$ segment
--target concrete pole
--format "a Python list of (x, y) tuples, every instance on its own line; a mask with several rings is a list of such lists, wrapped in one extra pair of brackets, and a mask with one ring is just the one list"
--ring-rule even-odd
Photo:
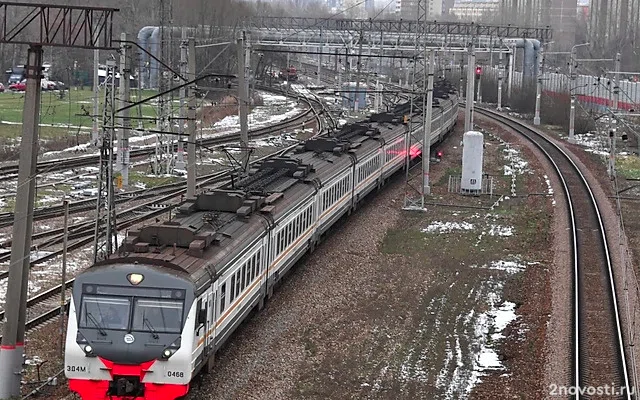
[[(410, 69), (410, 65), (407, 61), (406, 66), (405, 84), (407, 86), (409, 85), (410, 73), (411, 67)], [(399, 84), (402, 85), (402, 83)]]
[(574, 138), (575, 130), (575, 101), (576, 101), (574, 92), (575, 86), (575, 74), (574, 70), (575, 58), (575, 47), (573, 47), (571, 51), (569, 68), (570, 80), (569, 88), (570, 94), (570, 110), (569, 133), (569, 143), (575, 143), (575, 136)]
[[(341, 63), (338, 67), (338, 83), (337, 92), (339, 96), (342, 96), (342, 65)], [(341, 100), (340, 100), (341, 102), (343, 101)]]
[(322, 27), (320, 30), (320, 43), (318, 56), (317, 77), (317, 86), (321, 86), (321, 76), (322, 62), (323, 58), (322, 57), (323, 48), (322, 41)]
[(538, 60), (536, 92), (535, 111), (534, 119), (533, 121), (534, 125), (540, 125), (541, 120), (540, 119), (541, 96), (542, 88), (543, 64), (543, 60), (544, 54), (540, 49)]
[(612, 127), (609, 131), (609, 138), (610, 150), (608, 164), (608, 175), (612, 180), (615, 175), (615, 168), (616, 146), (616, 129)]
[(354, 107), (354, 112), (358, 112), (360, 106), (365, 106), (359, 104), (359, 97), (361, 72), (362, 62), (363, 36), (362, 30), (360, 33), (360, 37), (358, 51), (357, 62), (356, 69), (357, 67), (356, 77), (356, 81)]
[(249, 154), (248, 145), (248, 106), (246, 72), (246, 65), (247, 57), (245, 49), (246, 36), (244, 31), (241, 38), (237, 42), (238, 74), (239, 81), (238, 92), (239, 115), (240, 123), (240, 146), (242, 150), (241, 164), (244, 171), (248, 164)]
[(383, 63), (384, 57), (383, 59), (384, 51), (384, 40), (383, 33), (381, 30), (380, 34), (380, 38), (379, 53), (380, 57), (378, 59), (378, 76), (382, 75), (383, 71)]
[(380, 100), (381, 94), (379, 93), (380, 89), (379, 78), (378, 80), (377, 78), (375, 87), (374, 106), (374, 113), (378, 113), (379, 111), (381, 101)]
[[(507, 97), (509, 101), (511, 101), (512, 91), (514, 68), (514, 52), (510, 52), (508, 56), (508, 71), (507, 82)], [(515, 47), (513, 50), (515, 51)]]
[(93, 74), (93, 105), (92, 128), (91, 142), (94, 146), (98, 143), (99, 133), (99, 122), (98, 120), (100, 112), (99, 107), (99, 77), (98, 73), (99, 69), (99, 50), (95, 49), (93, 55), (94, 59), (93, 60), (94, 67)]
[[(464, 76), (463, 78), (464, 72), (464, 56), (461, 52), (460, 66), (460, 70), (459, 87), (459, 94), (462, 98), (463, 92), (464, 94), (463, 89)], [(464, 95), (466, 99), (466, 92)], [(454, 54), (454, 59), (455, 57), (455, 52)]]
[(475, 71), (475, 51), (473, 45), (470, 48), (468, 57), (467, 70), (467, 85), (465, 103), (465, 133), (473, 129), (472, 122), (472, 118), (474, 98), (474, 91), (475, 79), (474, 75)]
[(423, 169), (422, 208), (424, 207), (425, 196), (430, 196), (430, 187), (429, 174), (431, 146), (431, 130), (433, 95), (434, 73), (434, 52), (432, 51), (425, 50), (425, 57), (427, 60), (427, 69), (428, 73), (427, 84), (427, 95), (425, 107), (423, 114), (423, 127), (424, 131), (423, 140), (422, 165)]
[[(129, 108), (119, 113), (122, 120), (122, 127), (119, 129), (120, 137), (117, 148), (117, 163), (116, 170), (121, 172), (122, 180), (122, 185), (126, 187), (129, 183), (129, 135), (130, 127)], [(130, 104), (130, 77), (131, 69), (129, 61), (128, 52), (130, 45), (125, 42), (127, 38), (126, 33), (121, 33), (121, 40), (120, 65), (120, 79), (119, 83), (120, 97), (120, 109)]]
[(503, 77), (504, 71), (503, 58), (503, 54), (502, 49), (500, 49), (499, 54), (498, 78), (498, 82), (497, 103), (497, 109), (498, 111), (502, 111), (502, 97)]
[(11, 251), (6, 301), (4, 308), (6, 320), (0, 350), (0, 399), (9, 399), (20, 395), (20, 384), (22, 376), (22, 365), (24, 350), (24, 338), (26, 318), (26, 308), (33, 215), (36, 186), (36, 173), (38, 146), (39, 123), (41, 88), (42, 46), (31, 46), (28, 51), (28, 60), (26, 69), (27, 81), (23, 114), (22, 137), (20, 145), (20, 154)]
[[(187, 147), (187, 199), (194, 199), (196, 190), (196, 106), (197, 108), (195, 92), (193, 85), (189, 87), (188, 100), (188, 105), (187, 128), (189, 136)], [(186, 77), (188, 81), (193, 81), (196, 77), (196, 66), (195, 39), (192, 37), (188, 39), (188, 72)]]
[(621, 61), (621, 54), (617, 52), (615, 59), (614, 69), (615, 73), (614, 77), (613, 104), (613, 110), (618, 112), (619, 102), (619, 95), (620, 91), (619, 86), (619, 76)]
[[(180, 169), (184, 169), (185, 165), (184, 156), (184, 132), (185, 117), (187, 113), (185, 109), (186, 89), (187, 88), (183, 87), (179, 89), (179, 126), (178, 131), (180, 134), (178, 141), (178, 148), (177, 153), (176, 168)], [(180, 57), (180, 74), (185, 77), (187, 73), (187, 49), (188, 45), (187, 32), (187, 28), (183, 27), (181, 34)]]
[(60, 353), (62, 357), (64, 355), (65, 321), (64, 314), (64, 306), (66, 302), (66, 290), (64, 290), (66, 281), (67, 258), (68, 238), (68, 228), (69, 206), (69, 201), (65, 199), (63, 202), (64, 213), (63, 226), (63, 244), (62, 261), (61, 282), (62, 286), (60, 304), (60, 324), (59, 328), (60, 342)]

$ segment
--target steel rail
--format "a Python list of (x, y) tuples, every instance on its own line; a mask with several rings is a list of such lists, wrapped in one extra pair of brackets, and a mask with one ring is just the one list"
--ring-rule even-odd
[[(99, 160), (99, 154), (43, 161), (38, 162), (36, 173), (38, 174), (50, 172), (57, 172), (75, 168), (90, 166), (96, 164)], [(314, 101), (307, 99), (302, 96), (288, 96), (296, 99), (305, 101), (310, 108), (292, 118), (274, 123), (270, 126), (254, 129), (249, 131), (249, 135), (256, 137), (268, 135), (280, 129), (285, 128), (305, 118), (308, 120), (313, 118), (308, 118), (311, 113), (311, 103)], [(217, 145), (239, 139), (241, 133), (235, 132), (230, 134), (199, 140), (197, 144), (205, 146)], [(13, 162), (10, 164), (0, 165), (0, 177), (5, 179), (10, 178), (18, 173), (18, 163)], [(147, 156), (155, 153), (155, 147), (136, 149), (130, 152), (130, 158), (133, 159)], [(261, 86), (260, 89), (267, 90), (285, 95), (287, 94), (279, 90)], [(177, 149), (177, 142), (173, 145)]]
[[(269, 127), (265, 127), (250, 131), (250, 135), (257, 137), (268, 135), (297, 123), (303, 118), (306, 123), (314, 119), (318, 122), (319, 126), (322, 125), (319, 114), (325, 112), (325, 110), (321, 102), (316, 99), (310, 99), (304, 96), (292, 96), (288, 96), (308, 103), (309, 108), (302, 113), (293, 118), (276, 123)], [(176, 183), (164, 185), (151, 189), (143, 189), (135, 191), (118, 194), (116, 200), (116, 204), (128, 201), (134, 196), (139, 194), (145, 197), (156, 196), (148, 192), (178, 187), (184, 182), (176, 182)], [(58, 217), (62, 215), (64, 211), (62, 204), (50, 207), (37, 209), (34, 212), (34, 220), (40, 220)], [(92, 210), (95, 206), (96, 198), (91, 198), (70, 203), (70, 214)], [(204, 146), (219, 145), (235, 141), (239, 138), (239, 134), (236, 133), (212, 138), (204, 139), (199, 143)], [(13, 223), (14, 216), (12, 212), (0, 213), (0, 228), (11, 226)], [(318, 103), (323, 107), (319, 113), (314, 108), (312, 103)], [(61, 160), (51, 160), (57, 162), (65, 162), (68, 160), (74, 164), (74, 159), (63, 159)], [(0, 243), (0, 248), (6, 248), (10, 241)], [(273, 92), (282, 93), (282, 91), (273, 89), (268, 89)], [(97, 156), (90, 156), (94, 162), (97, 160)], [(86, 156), (81, 163), (87, 163)], [(152, 151), (149, 149), (140, 149), (146, 151)], [(70, 169), (66, 167), (62, 169)]]
[(537, 139), (541, 139), (559, 153), (568, 163), (579, 178), (580, 183), (588, 193), (589, 201), (597, 220), (600, 242), (606, 263), (606, 270), (610, 305), (613, 309), (613, 317), (615, 328), (616, 349), (619, 354), (615, 355), (618, 369), (617, 373), (622, 375), (624, 387), (618, 387), (625, 393), (615, 393), (627, 400), (631, 400), (633, 391), (630, 387), (630, 382), (617, 297), (612, 261), (601, 212), (590, 185), (583, 173), (567, 152), (558, 145), (534, 129), (515, 119), (485, 108), (476, 107), (475, 111), (499, 122), (517, 132), (527, 139), (543, 152), (554, 168), (562, 184), (569, 211), (572, 240), (573, 274), (574, 272), (573, 305), (574, 320), (573, 325), (573, 350), (572, 383), (576, 392), (576, 399), (589, 397), (583, 395), (587, 388), (584, 381), (583, 370), (588, 360), (583, 357), (585, 343), (587, 340), (581, 331), (585, 323), (582, 317), (583, 299), (581, 288), (584, 283), (580, 277), (581, 272), (578, 236), (579, 228), (576, 221), (576, 208), (574, 203), (576, 199), (572, 198), (571, 193), (563, 172), (552, 156)]
[[(26, 322), (25, 329), (28, 331), (37, 327), (53, 318), (60, 315), (61, 311), (65, 311), (68, 306), (68, 302), (63, 306), (58, 306), (47, 311)], [(60, 293), (63, 285), (60, 284), (32, 297), (27, 300), (27, 308), (32, 307), (45, 301), (55, 295)], [(119, 228), (125, 228), (166, 212), (168, 208), (163, 208), (151, 212), (142, 216), (137, 217), (137, 222), (130, 220), (128, 226), (122, 226), (127, 223), (118, 224)], [(201, 187), (209, 183), (216, 183), (231, 182), (226, 180), (232, 171), (227, 170), (217, 173), (210, 180), (199, 184)], [(270, 158), (284, 154), (298, 146), (298, 143), (271, 154), (252, 161), (251, 164), (258, 163)], [(91, 235), (68, 246), (69, 250), (81, 247), (93, 241), (93, 231), (91, 231)], [(55, 257), (54, 255), (48, 255), (31, 263), (31, 265), (37, 262), (43, 262)], [(75, 277), (64, 283), (65, 290), (73, 284)], [(8, 270), (0, 274), (0, 278), (8, 277)], [(186, 192), (186, 188), (176, 191), (175, 197), (181, 193)], [(3, 309), (0, 313), (0, 321), (3, 320), (5, 311)], [(313, 109), (314, 119), (317, 112)], [(136, 207), (141, 209), (142, 205)], [(157, 200), (151, 203), (157, 203)], [(64, 306), (65, 310), (61, 310)]]

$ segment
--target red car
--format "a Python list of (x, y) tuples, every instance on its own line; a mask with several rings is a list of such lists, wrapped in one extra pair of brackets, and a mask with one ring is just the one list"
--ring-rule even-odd
[(25, 91), (26, 89), (26, 80), (23, 80), (22, 82), (11, 84), (9, 87), (10, 90), (15, 91)]
[(0, 85), (0, 93), (4, 92), (5, 90), (5, 88), (3, 84), (1, 82)]

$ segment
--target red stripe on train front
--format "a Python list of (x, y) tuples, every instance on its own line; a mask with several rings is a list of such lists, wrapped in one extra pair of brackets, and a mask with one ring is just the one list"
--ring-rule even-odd
[[(107, 395), (109, 385), (109, 381), (86, 380), (74, 379), (69, 379), (69, 386), (70, 390), (75, 392), (80, 396), (82, 400), (132, 400), (131, 397), (124, 397)], [(134, 398), (133, 400), (174, 400), (187, 394), (189, 390), (189, 385), (160, 384), (146, 383), (145, 388), (144, 396)]]
[[(127, 397), (113, 396), (107, 394), (110, 381), (69, 379), (69, 388), (78, 394), (84, 400), (174, 400), (187, 394), (189, 389), (189, 385), (143, 383), (144, 387), (144, 395), (133, 398), (129, 396)], [(117, 364), (99, 357), (102, 362), (109, 371), (112, 380), (114, 376), (134, 376), (139, 377), (141, 382), (155, 361), (154, 360), (136, 365), (125, 365)]]

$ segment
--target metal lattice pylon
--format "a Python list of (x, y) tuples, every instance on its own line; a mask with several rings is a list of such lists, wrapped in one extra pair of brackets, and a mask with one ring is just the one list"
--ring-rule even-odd
[[(172, 173), (175, 166), (174, 151), (174, 136), (169, 133), (173, 131), (172, 105), (171, 97), (165, 94), (158, 98), (157, 109), (157, 120), (156, 129), (161, 133), (157, 133), (156, 138), (156, 144), (154, 164), (154, 174), (159, 175), (164, 172), (168, 174)], [(172, 37), (173, 5), (172, 0), (159, 0), (159, 7), (160, 42), (158, 58), (171, 60)], [(165, 92), (169, 87), (170, 83), (165, 75), (166, 70), (162, 63), (158, 63), (158, 88), (159, 92)]]
[(94, 263), (109, 256), (117, 246), (116, 233), (116, 214), (114, 198), (113, 173), (113, 165), (114, 155), (113, 151), (115, 116), (115, 77), (116, 69), (114, 60), (108, 60), (104, 87), (103, 110), (103, 122), (98, 144), (100, 148), (100, 170), (98, 178), (98, 190), (96, 212), (96, 221), (94, 235)]
[[(417, 20), (414, 64), (409, 128), (410, 132), (409, 139), (406, 144), (406, 175), (404, 209), (424, 209), (425, 197), (430, 194), (429, 181), (429, 173), (430, 143), (423, 143), (425, 138), (431, 138), (431, 112), (433, 89), (433, 80), (434, 70), (432, 53), (428, 51), (427, 44), (426, 26), (429, 0), (417, 0)], [(422, 167), (423, 171), (419, 185), (411, 181), (411, 167), (412, 154), (416, 154), (419, 148), (422, 152)], [(413, 117), (418, 114), (418, 118)]]

